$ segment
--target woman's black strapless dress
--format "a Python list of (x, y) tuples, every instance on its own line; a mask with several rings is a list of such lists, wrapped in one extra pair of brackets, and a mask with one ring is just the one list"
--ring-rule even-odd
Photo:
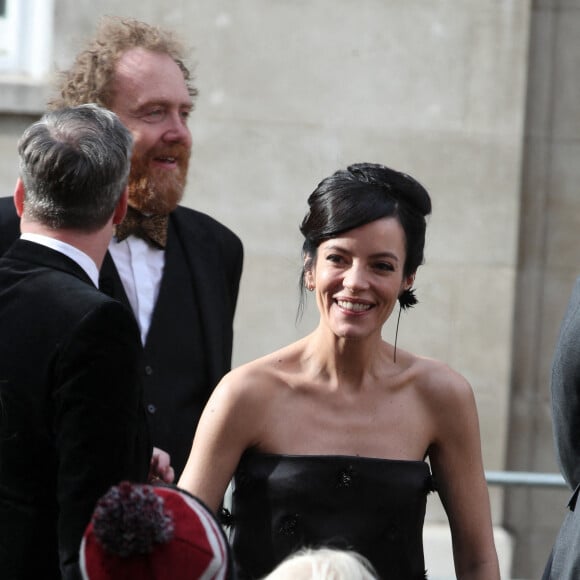
[(422, 461), (390, 460), (345, 456), (311, 456), (273, 455), (246, 451), (235, 473), (232, 500), (232, 530), (231, 541), (240, 579), (254, 579), (263, 577), (288, 555), (301, 547), (328, 546), (354, 550), (365, 556), (375, 567), (381, 578), (392, 580), (426, 579), (422, 537), (427, 495), (433, 488), (429, 465)]

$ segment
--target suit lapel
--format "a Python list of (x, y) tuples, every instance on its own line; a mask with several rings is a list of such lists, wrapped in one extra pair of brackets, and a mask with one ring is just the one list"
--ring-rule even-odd
[(107, 251), (100, 271), (99, 282), (99, 289), (109, 296), (119, 301), (123, 304), (132, 312), (130, 304), (119, 275), (110, 253)]

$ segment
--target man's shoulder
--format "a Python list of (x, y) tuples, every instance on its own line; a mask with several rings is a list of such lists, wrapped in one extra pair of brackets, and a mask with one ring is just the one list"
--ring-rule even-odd
[(66, 334), (74, 331), (83, 332), (87, 343), (99, 341), (105, 337), (112, 342), (124, 341), (126, 336), (134, 336), (136, 342), (140, 344), (138, 327), (133, 315), (121, 302), (108, 296), (92, 285), (64, 272), (52, 271), (47, 273), (43, 286), (47, 292), (51, 292), (48, 302), (58, 314), (58, 319), (65, 320)]
[(81, 304), (85, 302), (103, 303), (111, 301), (117, 302), (103, 293), (91, 283), (88, 276), (78, 264), (69, 257), (51, 248), (26, 240), (18, 239), (0, 258), (0, 268), (6, 278), (17, 284), (30, 287), (26, 294), (34, 293), (56, 301), (62, 300), (66, 304)]
[[(61, 267), (52, 263), (43, 264), (38, 262), (29, 267), (21, 283), (27, 284), (36, 289), (39, 294), (44, 293), (47, 300), (61, 301), (65, 305), (69, 306), (71, 310), (77, 308), (82, 310), (93, 305), (98, 305), (116, 301), (103, 293), (97, 288), (86, 280), (81, 278), (78, 273), (73, 270), (74, 266), (69, 267), (64, 255)], [(2, 259), (9, 260), (13, 254), (9, 253)]]
[(228, 227), (209, 215), (197, 210), (183, 206), (178, 206), (171, 214), (177, 226), (197, 232), (201, 231), (207, 235), (213, 235), (222, 239), (228, 240), (233, 244), (241, 244), (239, 237)]
[(198, 210), (184, 206), (178, 206), (172, 213), (172, 215), (175, 219), (184, 223), (193, 224), (202, 224), (208, 227), (212, 228), (229, 230), (229, 228), (211, 216)]
[(12, 312), (22, 312), (25, 317), (34, 316), (37, 324), (49, 330), (51, 336), (67, 336), (81, 328), (93, 328), (97, 326), (110, 327), (113, 335), (121, 328), (128, 328), (135, 323), (129, 311), (119, 302), (101, 292), (94, 286), (77, 275), (72, 269), (34, 262), (12, 257), (15, 252), (11, 251), (0, 259), (0, 284), (6, 288), (12, 288), (15, 292), (9, 292), (7, 300), (12, 300), (13, 308)]

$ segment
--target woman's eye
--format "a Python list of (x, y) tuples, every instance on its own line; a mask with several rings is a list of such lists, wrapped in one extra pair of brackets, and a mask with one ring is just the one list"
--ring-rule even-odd
[(332, 254), (330, 255), (328, 255), (326, 259), (331, 262), (335, 263), (339, 263), (342, 261), (342, 257), (338, 255)]
[(394, 271), (394, 266), (391, 264), (382, 262), (377, 264), (375, 266), (378, 270), (390, 272)]

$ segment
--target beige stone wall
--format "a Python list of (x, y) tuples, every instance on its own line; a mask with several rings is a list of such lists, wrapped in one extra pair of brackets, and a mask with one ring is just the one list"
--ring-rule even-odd
[[(517, 295), (514, 330), (512, 397), (509, 438), (508, 469), (553, 472), (558, 470), (553, 447), (549, 385), (552, 356), (560, 325), (575, 278), (580, 274), (580, 195), (580, 41), (577, 32), (580, 26), (580, 2), (573, 0), (555, 2), (545, 0), (535, 2), (532, 17), (524, 160), (522, 166), (522, 206)], [(505, 523), (518, 539), (514, 555), (514, 567), (522, 577), (538, 578), (563, 516), (569, 492), (544, 489), (515, 489), (506, 494)]]
[[(444, 360), (465, 375), (473, 385), (479, 407), (485, 468), (498, 471), (506, 466), (512, 371), (516, 283), (518, 279), (520, 202), (531, 2), (522, 0), (408, 1), (360, 0), (241, 0), (126, 1), (55, 0), (54, 65), (66, 66), (101, 14), (127, 15), (176, 28), (192, 47), (200, 95), (193, 118), (194, 154), (185, 204), (207, 211), (237, 231), (246, 246), (246, 260), (236, 321), (234, 364), (242, 363), (299, 337), (315, 325), (315, 310), (310, 307), (301, 323), (295, 325), (301, 241), (298, 230), (308, 195), (320, 179), (351, 162), (367, 160), (384, 163), (416, 176), (432, 193), (434, 209), (429, 226), (425, 265), (418, 271), (417, 286), (420, 305), (402, 318), (399, 345)], [(32, 117), (15, 117), (7, 101), (42, 102), (44, 88), (23, 100), (14, 89), (0, 93), (0, 183), (9, 195), (16, 175), (15, 138)], [(436, 561), (438, 526), (445, 518), (435, 499), (430, 501), (427, 556), (433, 573), (447, 573)], [(509, 566), (509, 542), (501, 532), (504, 516), (503, 493), (493, 488), (493, 515), (505, 565)], [(384, 337), (392, 339), (395, 325), (388, 323)], [(558, 285), (556, 304), (568, 290)], [(567, 206), (553, 218), (569, 216)]]

